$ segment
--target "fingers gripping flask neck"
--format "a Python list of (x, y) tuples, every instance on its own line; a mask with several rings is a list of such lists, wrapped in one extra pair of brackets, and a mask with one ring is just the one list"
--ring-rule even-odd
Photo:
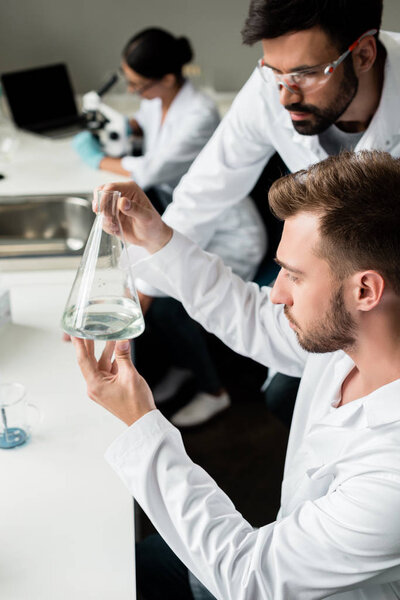
[(135, 338), (144, 331), (144, 321), (131, 272), (127, 250), (119, 220), (117, 204), (120, 193), (101, 190), (97, 192), (96, 203), (97, 208), (96, 217), (62, 317), (62, 329), (71, 336), (96, 340), (114, 340)]

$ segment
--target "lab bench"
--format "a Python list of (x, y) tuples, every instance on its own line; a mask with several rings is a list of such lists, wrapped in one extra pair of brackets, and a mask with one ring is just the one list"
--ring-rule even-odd
[(135, 598), (134, 571), (134, 532), (132, 498), (104, 460), (103, 455), (107, 447), (126, 428), (123, 424), (87, 398), (84, 381), (79, 371), (72, 345), (61, 340), (60, 318), (75, 274), (73, 270), (3, 273), (2, 282), (10, 290), (12, 321), (0, 330), (0, 375), (3, 381), (17, 381), (26, 387), (28, 400), (40, 409), (43, 419), (26, 444), (9, 450), (0, 449), (0, 460), (2, 479), (0, 502), (0, 538), (2, 542), (0, 565), (0, 596), (7, 600), (110, 600), (130, 600)]

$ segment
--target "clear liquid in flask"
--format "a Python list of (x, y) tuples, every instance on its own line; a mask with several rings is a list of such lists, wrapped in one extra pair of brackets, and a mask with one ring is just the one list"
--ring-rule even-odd
[(144, 331), (144, 320), (140, 309), (137, 304), (129, 298), (119, 297), (111, 297), (107, 296), (97, 298), (88, 302), (83, 315), (79, 317), (79, 312), (76, 306), (72, 306), (65, 312), (63, 317), (62, 326), (65, 332), (74, 337), (99, 340), (111, 340), (130, 339), (138, 336)]

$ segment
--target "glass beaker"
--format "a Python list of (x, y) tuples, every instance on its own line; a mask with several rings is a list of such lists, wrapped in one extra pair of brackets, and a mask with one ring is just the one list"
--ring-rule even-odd
[(34, 405), (26, 402), (26, 393), (23, 385), (16, 383), (0, 383), (0, 449), (9, 449), (23, 444), (29, 439), (32, 421), (39, 422), (41, 418), (39, 409)]
[[(96, 217), (85, 248), (83, 256), (62, 317), (62, 329), (71, 336), (95, 340), (114, 340), (135, 338), (144, 331), (144, 321), (129, 263), (129, 259), (120, 224), (117, 205), (120, 192), (100, 190), (96, 192)], [(111, 230), (110, 223), (118, 228), (116, 233), (107, 233)]]

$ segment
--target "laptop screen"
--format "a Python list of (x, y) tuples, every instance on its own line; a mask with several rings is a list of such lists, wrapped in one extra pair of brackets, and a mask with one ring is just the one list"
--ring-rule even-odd
[(8, 102), (12, 116), (16, 125), (22, 128), (39, 131), (44, 128), (60, 125), (78, 118), (78, 114), (71, 82), (65, 64), (60, 63), (43, 67), (3, 74), (1, 78), (2, 86)]

